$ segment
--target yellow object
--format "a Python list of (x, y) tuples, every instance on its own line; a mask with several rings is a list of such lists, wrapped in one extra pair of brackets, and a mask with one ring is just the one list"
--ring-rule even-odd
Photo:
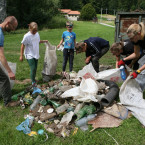
[(27, 135), (32, 136), (38, 135), (36, 131), (32, 131)]
[(135, 71), (139, 74), (142, 72), (139, 70)]
[(74, 135), (77, 133), (78, 129), (78, 127), (75, 127), (73, 134)]

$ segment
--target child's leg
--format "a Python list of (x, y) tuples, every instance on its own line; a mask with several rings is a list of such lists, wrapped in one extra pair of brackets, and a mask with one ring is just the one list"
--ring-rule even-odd
[(68, 58), (68, 49), (65, 49), (64, 47), (63, 52), (63, 73), (65, 71)]
[(32, 83), (35, 83), (35, 79), (37, 67), (37, 64), (38, 60), (37, 60), (33, 58), (34, 59), (27, 59), (29, 65), (31, 70), (30, 73), (30, 77), (32, 81)]
[(74, 49), (70, 49), (69, 56), (69, 71), (71, 72), (73, 70), (73, 66), (74, 54)]

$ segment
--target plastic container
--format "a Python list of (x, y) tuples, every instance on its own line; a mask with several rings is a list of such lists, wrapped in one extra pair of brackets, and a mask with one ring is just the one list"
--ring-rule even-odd
[(80, 118), (82, 119), (76, 121), (75, 124), (76, 126), (80, 127), (86, 125), (88, 121), (92, 120), (98, 115), (96, 114), (90, 114), (92, 115), (88, 115), (87, 117)]
[(41, 96), (39, 94), (37, 97), (30, 106), (30, 110), (34, 110), (37, 105), (38, 104), (39, 104), (41, 100)]
[(124, 66), (120, 66), (120, 73), (122, 80), (126, 80), (126, 75)]
[(68, 109), (69, 106), (70, 105), (66, 103), (56, 109), (57, 114), (58, 114), (62, 113)]

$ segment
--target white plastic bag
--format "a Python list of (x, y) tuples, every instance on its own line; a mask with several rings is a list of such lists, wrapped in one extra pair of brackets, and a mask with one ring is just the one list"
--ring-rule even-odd
[(81, 102), (88, 102), (92, 101), (95, 102), (99, 101), (95, 98), (95, 94), (96, 95), (98, 91), (98, 87), (96, 82), (92, 79), (91, 78), (89, 79), (84, 80), (86, 79), (84, 79), (82, 80), (80, 86), (78, 87), (73, 88), (64, 92), (61, 96), (62, 98), (73, 97), (74, 100), (77, 100)]
[(56, 46), (51, 45), (48, 41), (46, 44), (45, 42), (46, 48), (44, 60), (44, 65), (43, 69), (42, 74), (49, 75), (51, 76), (52, 74), (52, 76), (55, 75), (56, 71), (57, 62), (56, 47)]
[[(16, 74), (16, 63), (8, 62), (8, 64), (14, 74)], [(0, 66), (2, 69), (6, 74), (7, 76), (8, 74), (8, 72), (7, 71), (1, 63), (0, 61)], [(14, 80), (10, 80), (9, 78), (10, 82), (11, 90), (13, 88), (15, 81)]]
[(97, 79), (98, 74), (97, 73), (94, 69), (92, 65), (92, 63), (90, 63), (83, 68), (83, 69), (78, 72), (77, 77), (81, 77), (85, 79), (89, 78), (96, 79)]
[(130, 75), (122, 85), (120, 89), (120, 91), (119, 95), (121, 103), (128, 109), (129, 109), (136, 118), (145, 126), (145, 100), (143, 98), (143, 93), (138, 83), (135, 79), (130, 79)]
[(95, 71), (92, 65), (92, 63), (90, 63), (83, 68), (83, 69), (78, 72), (77, 77), (81, 77), (85, 79), (90, 78), (100, 80), (98, 79), (106, 80), (110, 80), (114, 82), (122, 82), (122, 80), (120, 74), (120, 69), (118, 68), (114, 69), (110, 69), (103, 71), (102, 71), (98, 73)]
[(109, 80), (115, 82), (122, 82), (122, 80), (120, 74), (120, 69), (118, 68), (114, 69), (109, 69), (98, 73), (97, 80), (101, 79), (104, 80)]

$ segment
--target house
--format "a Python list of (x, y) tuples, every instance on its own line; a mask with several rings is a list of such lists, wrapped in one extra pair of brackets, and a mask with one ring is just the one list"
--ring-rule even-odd
[(77, 21), (78, 20), (80, 16), (80, 12), (78, 11), (73, 11), (70, 9), (60, 9), (61, 13), (64, 14), (67, 19), (73, 21)]

